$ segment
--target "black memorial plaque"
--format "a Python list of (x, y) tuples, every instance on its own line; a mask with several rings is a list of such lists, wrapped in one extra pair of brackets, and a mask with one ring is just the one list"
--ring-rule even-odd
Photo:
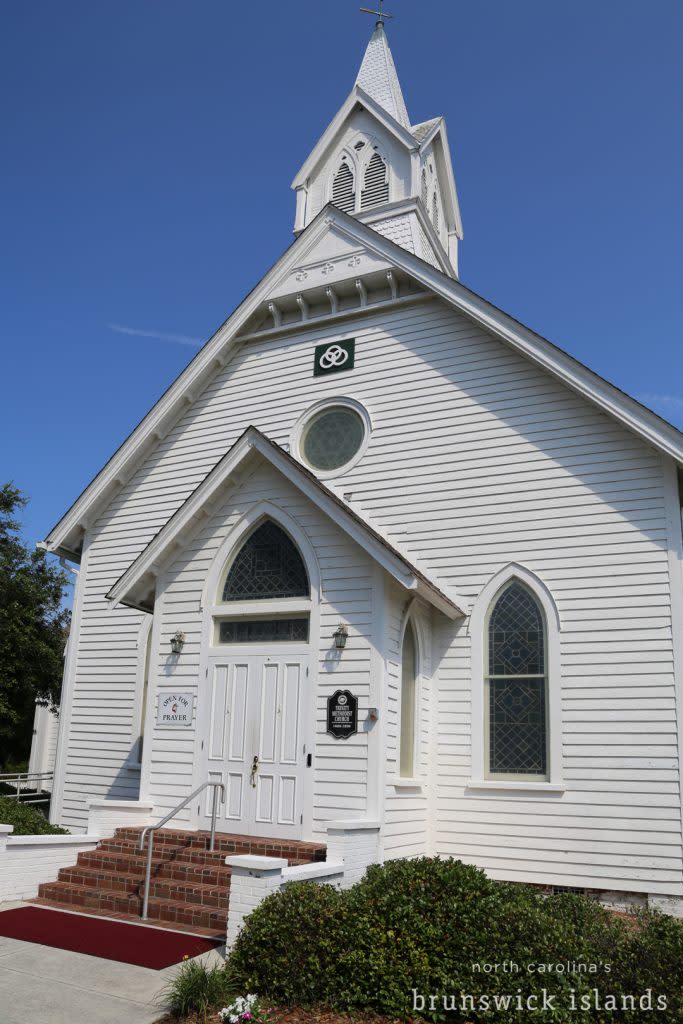
[(338, 739), (345, 739), (357, 733), (358, 715), (358, 700), (349, 690), (337, 690), (327, 701), (327, 733)]

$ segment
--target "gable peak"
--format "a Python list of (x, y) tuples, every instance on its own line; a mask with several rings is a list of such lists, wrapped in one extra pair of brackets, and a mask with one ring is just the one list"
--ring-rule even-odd
[(383, 23), (380, 19), (376, 25), (365, 52), (355, 83), (405, 128), (410, 129), (410, 121)]

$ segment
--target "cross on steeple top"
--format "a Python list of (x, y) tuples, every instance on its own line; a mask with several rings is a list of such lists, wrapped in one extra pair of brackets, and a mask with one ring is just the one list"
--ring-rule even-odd
[(394, 16), (383, 11), (384, 0), (378, 0), (379, 10), (375, 10), (368, 8), (360, 8), (361, 12), (370, 14), (376, 16), (378, 19), (378, 24), (384, 24), (384, 19), (391, 18)]

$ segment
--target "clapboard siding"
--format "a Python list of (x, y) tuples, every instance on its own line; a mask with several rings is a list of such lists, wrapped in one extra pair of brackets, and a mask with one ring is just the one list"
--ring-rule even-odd
[[(434, 849), (482, 864), (501, 877), (546, 879), (587, 885), (599, 876), (607, 886), (636, 887), (646, 884), (635, 865), (617, 861), (631, 857), (639, 835), (649, 834), (648, 847), (661, 845), (668, 863), (647, 867), (649, 891), (670, 891), (681, 882), (681, 833), (671, 606), (663, 460), (656, 452), (595, 407), (436, 300), (347, 322), (344, 330), (323, 324), (295, 335), (246, 342), (178, 420), (92, 526), (74, 696), (63, 817), (66, 824), (84, 823), (83, 794), (136, 795), (137, 778), (122, 766), (135, 740), (134, 709), (140, 616), (124, 609), (109, 610), (103, 595), (250, 423), (287, 446), (295, 422), (315, 400), (349, 394), (367, 407), (374, 427), (365, 457), (339, 480), (339, 487), (393, 539), (470, 603), (503, 566), (516, 561), (538, 575), (551, 591), (561, 618), (561, 679), (551, 681), (562, 693), (564, 795), (530, 801), (515, 792), (493, 799), (466, 788), (471, 772), (471, 638), (465, 622), (455, 626), (435, 615), (429, 717), (435, 759), (423, 794), (386, 792), (387, 850), (413, 852), (406, 830), (420, 827), (422, 807), (430, 807)], [(357, 338), (354, 373), (312, 378), (313, 345), (349, 336)], [(335, 779), (339, 749), (329, 745), (318, 756), (321, 817), (337, 807), (344, 794)], [(530, 830), (526, 864), (508, 853), (507, 837), (516, 837), (521, 817)], [(193, 601), (171, 587), (166, 598), (186, 632)], [(97, 693), (115, 694), (120, 721), (115, 730), (102, 718)], [(591, 858), (597, 843), (609, 841), (614, 873), (599, 874)], [(320, 561), (327, 573), (344, 557), (345, 542), (329, 543)], [(364, 772), (361, 755), (353, 769), (355, 810), (366, 810), (357, 775)], [(208, 564), (200, 559), (187, 576), (199, 584)], [(354, 614), (369, 616), (373, 598), (366, 593)], [(386, 743), (390, 743), (392, 710), (387, 712)], [(152, 784), (161, 787), (164, 770), (158, 769)], [(572, 848), (556, 845), (570, 837)]]

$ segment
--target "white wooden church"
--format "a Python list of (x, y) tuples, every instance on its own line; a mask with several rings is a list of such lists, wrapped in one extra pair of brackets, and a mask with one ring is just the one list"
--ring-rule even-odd
[(296, 176), (295, 241), (191, 362), (49, 534), (44, 547), (80, 566), (65, 674), (52, 817), (76, 834), (156, 823), (200, 790), (167, 824), (173, 836), (210, 829), (214, 793), (221, 849), (245, 854), (232, 865), (260, 878), (256, 856), (270, 853), (274, 878), (278, 851), (316, 849), (310, 877), (334, 873), (348, 884), (369, 861), (420, 855), (452, 856), (479, 866), (495, 878), (592, 891), (674, 909), (683, 905), (683, 846), (680, 771), (683, 710), (682, 433), (458, 281), (461, 218), (444, 119), (411, 124), (381, 19), (376, 25), (352, 90)]

